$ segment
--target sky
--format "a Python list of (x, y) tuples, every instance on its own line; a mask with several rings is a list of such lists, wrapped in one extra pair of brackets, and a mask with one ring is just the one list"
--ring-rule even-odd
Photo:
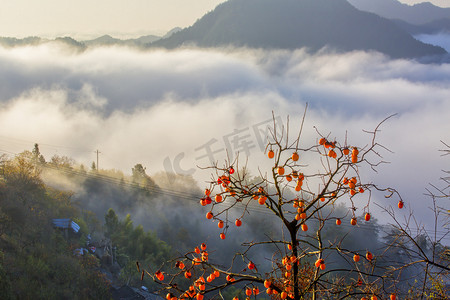
[(70, 35), (75, 38), (90, 38), (105, 34), (109, 34), (118, 37), (137, 37), (142, 35), (155, 34), (161, 35), (176, 27), (186, 27), (191, 25), (209, 11), (213, 9), (224, 0), (134, 0), (130, 1), (122, 0), (98, 0), (94, 1), (84, 0), (75, 1), (71, 0), (41, 0), (37, 1), (19, 0), (2, 0), (0, 14), (0, 36), (10, 36), (23, 37), (32, 35), (50, 37)]
[[(106, 34), (121, 38), (131, 38), (149, 34), (162, 35), (176, 27), (184, 28), (191, 25), (209, 11), (213, 10), (218, 4), (224, 2), (223, 0), (134, 0), (130, 1), (122, 0), (98, 0), (94, 1), (82, 0), (75, 1), (71, 0), (40, 0), (36, 1), (22, 0), (1, 0), (0, 21), (0, 36), (17, 37), (37, 36), (51, 38), (59, 36), (70, 36), (77, 39), (90, 39)], [(433, 4), (450, 7), (450, 0), (430, 0)], [(424, 1), (416, 0), (402, 0), (401, 2), (412, 4)]]

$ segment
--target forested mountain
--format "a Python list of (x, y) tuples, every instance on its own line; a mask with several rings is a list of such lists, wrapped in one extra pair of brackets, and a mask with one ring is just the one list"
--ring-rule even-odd
[(190, 27), (178, 32), (167, 38), (159, 40), (150, 45), (154, 46), (172, 48), (184, 45), (196, 45), (202, 47), (223, 47), (228, 45), (258, 48), (273, 48), (292, 49), (306, 47), (314, 52), (326, 46), (340, 51), (365, 50), (372, 50), (381, 52), (395, 58), (402, 57), (410, 58), (431, 55), (438, 55), (446, 53), (442, 48), (425, 44), (416, 40), (410, 35), (390, 21), (374, 14), (360, 11), (355, 8), (345, 0), (230, 0), (220, 5), (200, 19)]
[(410, 5), (402, 3), (397, 0), (349, 0), (347, 1), (360, 10), (374, 13), (380, 16), (390, 19), (397, 19), (416, 25), (428, 23), (443, 19), (450, 19), (450, 8), (444, 8), (436, 6), (429, 2), (424, 1), (423, 3), (419, 3), (414, 5)]

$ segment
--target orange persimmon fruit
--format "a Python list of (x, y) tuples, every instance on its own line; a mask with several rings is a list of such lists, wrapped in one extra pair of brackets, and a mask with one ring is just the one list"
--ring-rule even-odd
[(175, 266), (181, 270), (183, 270), (185, 267), (184, 263), (181, 261), (177, 261), (175, 265)]
[(254, 295), (258, 295), (259, 293), (259, 288), (258, 287), (254, 287), (253, 289), (253, 293)]
[(266, 201), (267, 197), (262, 195), (262, 196), (259, 197), (258, 202), (260, 205), (264, 205)]
[(331, 149), (330, 151), (329, 149), (328, 156), (332, 158), (336, 158), (337, 156), (337, 155), (335, 151)]
[(189, 270), (184, 273), (185, 278), (190, 279), (192, 276), (191, 272)]
[(215, 201), (218, 203), (222, 202), (223, 198), (220, 194), (217, 194), (215, 197)]
[(322, 259), (317, 259), (315, 263), (315, 265), (317, 268), (321, 266), (320, 265), (324, 263), (324, 260)]
[(221, 228), (225, 227), (224, 226), (224, 223), (221, 219), (218, 223), (218, 227)]
[(158, 280), (163, 281), (164, 279), (164, 274), (159, 270), (155, 272), (155, 276)]

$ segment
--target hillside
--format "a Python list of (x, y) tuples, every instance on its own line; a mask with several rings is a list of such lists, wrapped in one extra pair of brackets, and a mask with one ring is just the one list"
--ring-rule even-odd
[(341, 51), (366, 50), (370, 51), (375, 50), (395, 58), (409, 58), (433, 55), (438, 55), (446, 53), (442, 48), (421, 43), (390, 21), (371, 13), (361, 12), (344, 0), (283, 0), (279, 1), (271, 0), (231, 0), (218, 6), (211, 12), (207, 14), (190, 27), (176, 33), (170, 37), (156, 41), (150, 46), (172, 48), (184, 45), (194, 45), (202, 47), (221, 47), (229, 45), (241, 47), (294, 49), (305, 47), (312, 51), (316, 51), (326, 46)]
[(125, 39), (125, 40), (114, 38), (108, 35), (104, 35), (95, 39), (83, 41), (83, 43), (87, 46), (105, 46), (118, 45), (137, 46), (141, 46), (155, 41), (159, 39), (160, 39), (160, 37), (153, 35), (142, 36), (138, 38), (134, 39)]
[(450, 33), (450, 18), (441, 19), (437, 20), (427, 23), (419, 25), (409, 23), (405, 21), (399, 20), (393, 20), (399, 27), (403, 29), (409, 33), (413, 35), (422, 34), (433, 34), (446, 33)]

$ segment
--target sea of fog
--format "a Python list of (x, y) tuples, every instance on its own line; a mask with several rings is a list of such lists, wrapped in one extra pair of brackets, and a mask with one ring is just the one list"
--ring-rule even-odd
[[(54, 155), (69, 156), (88, 167), (96, 160), (95, 150), (99, 151), (99, 168), (119, 169), (128, 174), (136, 163), (142, 163), (150, 176), (164, 171), (193, 176), (201, 188), (210, 177), (209, 171), (200, 169), (216, 162), (221, 166), (226, 158), (235, 159), (239, 152), (240, 166), (247, 162), (248, 167), (255, 175), (266, 172), (270, 166), (264, 152), (268, 129), (275, 119), (277, 126), (289, 127), (289, 135), (296, 138), (306, 103), (308, 107), (299, 147), (307, 147), (317, 143), (320, 134), (350, 145), (368, 146), (372, 140), (371, 132), (385, 118), (395, 115), (384, 122), (377, 133), (377, 140), (382, 146), (379, 153), (387, 163), (378, 166), (376, 172), (367, 167), (360, 169), (366, 181), (397, 189), (407, 204), (404, 213), (411, 213), (430, 229), (434, 220), (430, 198), (424, 195), (433, 185), (442, 186), (443, 170), (450, 170), (450, 156), (442, 156), (445, 142), (450, 145), (450, 64), (426, 64), (404, 59), (393, 60), (381, 54), (354, 51), (346, 54), (338, 54), (325, 49), (314, 55), (303, 49), (292, 51), (274, 51), (239, 49), (208, 50), (190, 48), (167, 51), (158, 49), (144, 51), (125, 47), (101, 47), (80, 51), (55, 42), (36, 46), (0, 48), (0, 154), (13, 155), (32, 148), (38, 142), (47, 161)], [(371, 199), (376, 218), (388, 222), (389, 218), (375, 205), (395, 207), (396, 203), (379, 195)], [(450, 210), (450, 203), (442, 201), (437, 205)]]

